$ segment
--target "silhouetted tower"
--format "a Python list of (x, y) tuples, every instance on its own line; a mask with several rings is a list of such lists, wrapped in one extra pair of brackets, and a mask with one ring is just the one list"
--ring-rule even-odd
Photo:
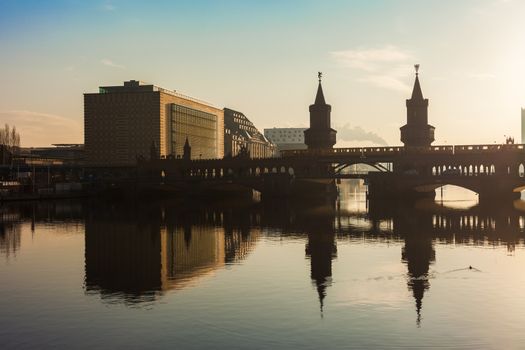
[(310, 113), (310, 128), (304, 131), (305, 139), (305, 143), (309, 149), (332, 149), (336, 142), (336, 130), (332, 129), (330, 124), (331, 106), (326, 104), (322, 88), (321, 81), (322, 73), (318, 72), (319, 84), (314, 104), (310, 105), (309, 109)]
[(183, 147), (183, 159), (190, 160), (191, 158), (191, 147), (189, 144), (188, 138), (186, 137), (185, 143)]
[(421, 89), (418, 76), (419, 65), (415, 64), (416, 76), (411, 99), (406, 100), (407, 112), (407, 124), (401, 127), (401, 141), (404, 143), (405, 147), (429, 147), (434, 140), (434, 127), (428, 124), (428, 99), (424, 99)]
[(159, 154), (155, 141), (152, 141), (152, 143), (150, 147), (150, 160), (159, 159)]

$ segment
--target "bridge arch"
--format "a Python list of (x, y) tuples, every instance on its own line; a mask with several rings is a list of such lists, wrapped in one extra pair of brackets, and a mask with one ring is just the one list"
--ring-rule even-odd
[(363, 165), (369, 168), (375, 169), (375, 171), (384, 172), (388, 172), (390, 171), (387, 166), (385, 166), (379, 163), (366, 162), (360, 161), (354, 161), (352, 162), (346, 162), (334, 163), (336, 164), (334, 168), (335, 175), (336, 174), (341, 174), (342, 171), (352, 166), (356, 166), (360, 165), (363, 166)]

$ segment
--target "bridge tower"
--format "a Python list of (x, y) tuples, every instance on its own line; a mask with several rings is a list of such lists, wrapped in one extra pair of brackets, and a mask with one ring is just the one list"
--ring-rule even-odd
[(318, 73), (319, 84), (314, 104), (309, 106), (310, 118), (310, 128), (304, 131), (305, 139), (305, 143), (309, 150), (332, 149), (336, 142), (336, 130), (331, 128), (331, 105), (326, 104), (321, 83), (322, 72)]
[(424, 99), (418, 77), (419, 64), (415, 64), (416, 76), (411, 98), (406, 100), (407, 114), (407, 124), (401, 127), (401, 141), (404, 143), (405, 147), (429, 147), (434, 140), (434, 127), (428, 124), (428, 99)]

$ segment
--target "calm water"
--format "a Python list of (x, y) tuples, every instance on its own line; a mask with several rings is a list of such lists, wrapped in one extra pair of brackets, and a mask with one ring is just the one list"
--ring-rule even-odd
[(416, 348), (525, 348), (525, 253), (524, 246), (525, 202), (478, 205), (475, 198), (446, 189), (442, 201), (425, 201), (409, 205), (365, 201), (363, 189), (347, 182), (341, 189), (341, 198), (339, 202), (293, 203), (282, 201), (252, 203), (240, 202), (195, 204), (172, 201), (130, 202), (71, 201), (13, 204), (0, 206), (0, 343), (2, 348), (128, 348), (227, 349)]

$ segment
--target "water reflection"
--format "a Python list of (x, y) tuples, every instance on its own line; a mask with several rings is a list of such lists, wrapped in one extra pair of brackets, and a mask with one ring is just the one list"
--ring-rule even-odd
[(421, 201), (413, 204), (386, 202), (365, 202), (363, 193), (355, 190), (338, 201), (300, 202), (281, 201), (239, 202), (186, 203), (169, 201), (131, 202), (62, 202), (30, 203), (2, 206), (0, 220), (0, 255), (11, 257), (21, 248), (21, 225), (30, 222), (37, 232), (39, 225), (83, 224), (85, 228), (85, 289), (88, 294), (100, 296), (104, 301), (135, 305), (145, 302), (153, 302), (167, 293), (194, 286), (208, 276), (212, 276), (229, 264), (243, 264), (261, 239), (299, 240), (305, 243), (305, 256), (310, 266), (308, 279), (317, 295), (314, 306), (324, 312), (333, 279), (337, 280), (332, 271), (332, 265), (338, 254), (337, 246), (353, 240), (372, 244), (383, 241), (400, 242), (399, 261), (407, 268), (403, 282), (414, 300), (416, 321), (419, 325), (423, 320), (425, 295), (431, 287), (431, 267), (436, 261), (436, 245), (445, 244), (483, 246), (505, 245), (511, 255), (516, 246), (524, 246), (523, 238), (525, 219), (523, 202), (493, 205), (477, 205), (464, 209), (452, 209), (431, 201)]
[(85, 281), (87, 291), (100, 293), (103, 299), (122, 300), (128, 303), (133, 303), (153, 300), (166, 291), (180, 289), (195, 283), (201, 278), (212, 273), (226, 264), (233, 263), (245, 258), (259, 237), (259, 230), (243, 226), (242, 221), (233, 224), (227, 210), (222, 212), (212, 209), (200, 211), (198, 207), (155, 203), (114, 203), (109, 209), (102, 205), (90, 206), (85, 225)]

